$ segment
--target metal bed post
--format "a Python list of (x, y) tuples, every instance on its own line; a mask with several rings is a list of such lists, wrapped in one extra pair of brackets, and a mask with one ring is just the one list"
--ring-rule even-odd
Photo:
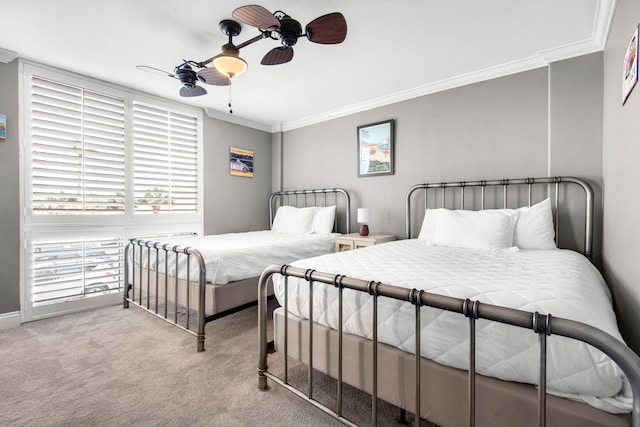
[(123, 295), (123, 308), (129, 308), (129, 302), (128, 300), (130, 288), (129, 280), (130, 268), (130, 263), (128, 262), (129, 256), (129, 252), (131, 249), (134, 250), (132, 257), (134, 256), (135, 248), (130, 241), (125, 247), (124, 255), (125, 263), (124, 270), (125, 280), (124, 278), (125, 285)]
[[(158, 309), (159, 295), (158, 296), (159, 284), (159, 272), (157, 268), (156, 267), (155, 276), (155, 312), (157, 313)], [(159, 264), (159, 258), (158, 243), (156, 242), (153, 246), (155, 251), (156, 265), (157, 267)]]
[[(168, 249), (168, 244), (163, 245), (163, 246), (165, 258), (164, 259), (165, 270), (164, 279), (164, 291), (165, 299), (169, 300), (168, 299), (168, 276), (169, 278), (168, 269), (169, 262)], [(165, 301), (164, 308), (164, 318), (166, 319), (168, 315), (168, 301)]]
[[(146, 308), (150, 310), (150, 293), (151, 295), (150, 288), (151, 274), (151, 270), (149, 267), (147, 270), (147, 284), (146, 282), (147, 299), (146, 297), (147, 303)], [(147, 265), (150, 266), (151, 264), (151, 247), (149, 246), (151, 243), (150, 241), (146, 241), (145, 246), (147, 249)]]
[(190, 263), (191, 257), (189, 253), (187, 252), (188, 248), (184, 251), (187, 255), (186, 281), (186, 328), (189, 329), (190, 319), (190, 311), (191, 313), (190, 304)]
[(199, 251), (193, 248), (187, 248), (186, 250), (190, 256), (195, 257), (198, 264), (199, 270), (198, 282), (199, 290), (198, 305), (196, 334), (197, 344), (197, 351), (200, 352), (204, 351), (205, 337), (206, 313), (205, 315), (206, 277), (206, 273), (204, 257)]
[(338, 364), (337, 393), (336, 400), (337, 398), (337, 408), (336, 413), (340, 418), (342, 415), (342, 396), (343, 392), (342, 388), (343, 384), (343, 314), (343, 288), (342, 281), (343, 275), (337, 275), (334, 279), (334, 285), (338, 290)]
[(414, 426), (420, 426), (421, 412), (421, 313), (423, 290), (418, 290), (414, 288), (409, 295), (409, 299), (412, 304), (415, 304), (415, 350), (414, 354), (415, 358), (415, 403)]
[(469, 332), (470, 336), (469, 357), (469, 368), (468, 372), (469, 378), (469, 427), (475, 427), (475, 411), (476, 389), (476, 321), (479, 317), (478, 313), (479, 301), (471, 301), (470, 299), (466, 299), (463, 304), (462, 309), (462, 313), (469, 318)]
[(286, 267), (288, 266), (283, 266), (282, 271), (285, 276), (284, 282), (285, 296), (284, 306), (285, 311), (284, 330), (284, 382), (288, 384), (288, 308), (289, 304), (288, 287), (288, 281), (289, 276), (286, 276)]
[(179, 266), (179, 256), (178, 247), (177, 245), (172, 248), (175, 254), (175, 269), (176, 275), (175, 273), (174, 288), (174, 296), (175, 300), (174, 307), (174, 323), (178, 323), (178, 296), (179, 280), (178, 276)]
[(314, 270), (309, 269), (305, 273), (305, 278), (309, 283), (309, 331), (308, 356), (309, 360), (308, 375), (308, 398), (311, 399), (313, 398), (313, 281), (311, 276)]
[(539, 340), (540, 363), (539, 370), (538, 405), (538, 426), (543, 427), (546, 425), (546, 396), (547, 374), (547, 336), (550, 335), (551, 319), (551, 315), (545, 316), (535, 312), (532, 318), (532, 330), (539, 335)]
[(373, 328), (372, 349), (372, 399), (371, 407), (372, 419), (372, 425), (377, 426), (377, 416), (378, 376), (378, 288), (381, 282), (370, 281), (367, 286), (367, 291), (373, 298), (373, 317), (372, 324)]

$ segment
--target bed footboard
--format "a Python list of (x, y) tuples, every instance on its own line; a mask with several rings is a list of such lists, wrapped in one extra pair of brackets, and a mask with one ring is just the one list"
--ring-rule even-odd
[[(126, 283), (123, 302), (123, 307), (128, 308), (130, 303), (135, 305), (159, 317), (196, 337), (198, 352), (204, 351), (206, 317), (205, 312), (205, 296), (206, 274), (204, 259), (198, 250), (190, 247), (173, 246), (148, 240), (136, 239), (131, 239), (125, 250), (125, 277)], [(179, 264), (182, 257), (186, 257), (185, 279), (179, 279)], [(197, 265), (198, 271), (197, 278), (190, 277), (190, 268), (193, 263)], [(164, 272), (149, 267), (153, 265), (160, 265), (159, 259), (164, 260)], [(171, 262), (175, 263), (175, 275), (171, 276), (169, 266)], [(192, 326), (192, 313), (195, 309), (195, 330)], [(194, 292), (190, 283), (197, 282), (197, 287)]]
[[(258, 384), (259, 390), (266, 390), (268, 378), (281, 385), (330, 415), (349, 425), (354, 425), (342, 415), (343, 354), (342, 307), (342, 289), (350, 289), (371, 294), (373, 306), (373, 332), (371, 358), (370, 388), (372, 400), (371, 413), (372, 426), (377, 424), (378, 370), (378, 341), (377, 334), (378, 298), (383, 297), (412, 302), (415, 308), (416, 335), (415, 348), (420, 348), (420, 307), (427, 306), (465, 315), (469, 320), (469, 336), (470, 340), (468, 382), (468, 425), (473, 426), (476, 421), (476, 397), (475, 346), (475, 327), (477, 319), (485, 319), (535, 331), (539, 338), (539, 358), (540, 362), (537, 411), (538, 425), (543, 426), (547, 423), (546, 386), (547, 337), (553, 334), (578, 340), (589, 344), (605, 353), (620, 367), (627, 377), (633, 393), (632, 426), (640, 427), (640, 358), (624, 344), (603, 331), (580, 322), (483, 303), (424, 292), (376, 282), (369, 282), (344, 276), (286, 266), (271, 266), (264, 271), (259, 282), (259, 314), (258, 319), (259, 337)], [(327, 407), (315, 400), (313, 396), (313, 372), (314, 368), (313, 353), (313, 328), (309, 326), (307, 342), (308, 388), (305, 394), (288, 384), (287, 372), (288, 344), (288, 277), (304, 278), (310, 287), (332, 285), (338, 289), (338, 323), (337, 390), (335, 410)], [(268, 371), (267, 302), (267, 284), (272, 275), (277, 273), (284, 276), (284, 379)], [(415, 400), (411, 405), (417, 419), (421, 418), (421, 358), (418, 351), (415, 355)], [(313, 305), (310, 300), (308, 318), (313, 319)]]

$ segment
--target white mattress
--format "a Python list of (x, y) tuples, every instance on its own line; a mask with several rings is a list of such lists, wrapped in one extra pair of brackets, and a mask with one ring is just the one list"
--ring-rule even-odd
[[(263, 270), (271, 264), (287, 264), (299, 259), (330, 253), (334, 250), (336, 234), (305, 234), (283, 233), (264, 230), (258, 231), (202, 236), (176, 237), (161, 241), (169, 244), (195, 248), (202, 254), (205, 261), (207, 282), (222, 285), (234, 281), (260, 276)], [(179, 257), (178, 277), (186, 279), (186, 256)], [(190, 280), (197, 280), (199, 272), (196, 262), (192, 261), (190, 268)], [(169, 253), (169, 275), (175, 275), (175, 261), (174, 254)], [(164, 251), (160, 250), (158, 268), (160, 272), (165, 272)], [(151, 251), (151, 268), (156, 268), (155, 252)], [(143, 266), (147, 266), (146, 250), (142, 256)]]
[[(568, 250), (509, 250), (490, 251), (430, 246), (426, 241), (413, 239), (392, 242), (365, 248), (297, 261), (290, 265), (411, 288), (421, 289), (434, 293), (458, 297), (581, 321), (601, 329), (621, 340), (607, 287), (597, 269), (582, 255)], [(548, 340), (548, 393), (583, 401), (612, 413), (630, 412), (632, 401), (623, 372), (602, 352), (583, 343), (558, 336), (550, 336)], [(532, 331), (479, 319), (477, 323), (476, 368), (478, 373), (506, 380), (537, 384), (539, 364), (538, 338)], [(468, 368), (469, 328), (465, 316), (424, 307), (421, 318), (421, 355), (443, 364), (464, 369)], [(378, 340), (413, 353), (415, 345), (415, 307), (408, 303), (381, 297), (378, 303)], [(350, 290), (344, 290), (344, 331), (372, 338), (372, 299), (369, 295)], [(316, 283), (314, 287), (314, 319), (320, 323), (337, 329), (337, 291), (333, 286)], [(293, 286), (290, 278), (289, 311), (308, 319), (308, 284)], [(277, 299), (283, 304), (283, 277), (277, 275), (274, 282)]]

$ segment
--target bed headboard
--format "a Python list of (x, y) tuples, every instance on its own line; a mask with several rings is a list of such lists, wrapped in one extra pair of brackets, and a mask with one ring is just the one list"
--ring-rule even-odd
[(289, 206), (302, 207), (319, 206), (323, 207), (336, 205), (336, 213), (334, 225), (334, 231), (339, 232), (350, 233), (350, 195), (345, 189), (339, 188), (334, 188), (330, 189), (318, 189), (277, 191), (272, 193), (269, 200), (270, 226), (272, 226), (276, 211), (279, 206)]
[[(592, 187), (583, 179), (572, 177), (544, 177), (536, 178), (507, 179), (416, 184), (411, 187), (406, 195), (406, 237), (411, 238), (412, 224), (419, 229), (426, 208), (469, 209), (473, 210), (501, 208), (516, 208), (524, 206), (530, 206), (547, 198), (551, 200), (553, 211), (556, 240), (560, 248), (560, 223), (573, 234), (565, 239), (577, 242), (583, 239), (583, 244), (577, 243), (578, 250), (592, 260), (593, 240), (593, 218), (594, 200)], [(419, 198), (424, 198), (424, 203), (420, 204)], [(581, 235), (582, 239), (576, 239), (576, 234)], [(569, 244), (561, 247), (570, 247), (573, 245)], [(582, 197), (575, 193), (583, 193)], [(412, 218), (412, 213), (417, 215)]]

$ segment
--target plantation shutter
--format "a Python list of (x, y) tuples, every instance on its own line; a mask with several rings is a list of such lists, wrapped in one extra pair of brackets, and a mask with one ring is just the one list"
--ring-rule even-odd
[(31, 274), (30, 301), (33, 305), (49, 302), (55, 300), (66, 300), (70, 298), (121, 290), (124, 279), (124, 246), (125, 240), (121, 238), (86, 238), (72, 240), (66, 239), (44, 242), (33, 241), (31, 249)]
[(197, 117), (139, 103), (134, 103), (133, 118), (134, 140), (134, 196), (136, 213), (150, 213), (175, 212), (189, 213), (197, 211), (198, 201), (198, 122)]
[(125, 188), (124, 100), (70, 85), (32, 76), (31, 83), (30, 111), (32, 192), (31, 209), (33, 214), (124, 214)]

